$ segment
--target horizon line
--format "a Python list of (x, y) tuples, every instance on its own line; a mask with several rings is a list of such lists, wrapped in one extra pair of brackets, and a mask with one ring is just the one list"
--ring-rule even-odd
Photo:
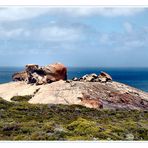
[[(138, 67), (132, 66), (65, 66), (68, 68), (148, 68), (148, 65), (147, 67), (145, 66), (141, 67), (143, 66), (136, 66)], [(1, 66), (0, 64), (0, 67), (6, 68), (8, 67), (11, 68), (9, 67), (21, 68), (25, 67), (25, 65), (23, 66)], [(42, 65), (41, 64), (41, 66), (42, 66)], [(45, 66), (46, 66), (46, 65), (45, 64)]]

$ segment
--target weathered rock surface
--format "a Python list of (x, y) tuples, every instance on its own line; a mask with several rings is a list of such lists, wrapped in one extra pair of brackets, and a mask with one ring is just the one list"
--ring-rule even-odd
[(21, 71), (23, 72), (18, 72), (12, 75), (13, 81), (26, 81), (27, 79), (27, 72), (25, 71)]
[(63, 64), (57, 63), (46, 66), (40, 67), (34, 64), (27, 64), (24, 72), (17, 73), (13, 75), (13, 80), (18, 82), (13, 82), (0, 85), (0, 97), (9, 101), (13, 101), (10, 99), (16, 96), (32, 96), (28, 103), (39, 104), (65, 104), (69, 105), (73, 104), (77, 104), (92, 108), (100, 109), (105, 108), (114, 109), (118, 108), (135, 109), (141, 109), (148, 110), (148, 93), (142, 91), (126, 85), (124, 84), (112, 81), (112, 77), (108, 74), (102, 71), (99, 75), (93, 74), (87, 74), (80, 78), (76, 78), (76, 77), (71, 80), (67, 80), (67, 68)]
[(126, 85), (121, 83), (115, 82), (114, 81), (110, 82), (103, 83), (101, 82), (93, 82), (69, 81), (65, 81), (61, 80), (49, 84), (41, 85), (34, 85), (19, 81), (18, 82), (14, 82), (3, 84), (0, 85), (0, 97), (7, 100), (7, 101), (11, 101), (12, 96), (22, 96), (31, 95), (32, 97), (29, 101), (29, 103), (38, 104), (65, 104), (69, 105), (73, 104), (77, 104), (92, 108), (102, 109), (106, 108), (111, 109), (119, 108), (132, 109), (141, 109), (148, 110), (148, 93), (142, 91)]
[(99, 76), (98, 77), (101, 82), (105, 82), (112, 81), (112, 77), (108, 74), (105, 72), (101, 72)]
[(54, 63), (56, 64), (52, 64), (45, 66), (41, 67), (38, 65), (34, 64), (30, 64), (26, 65), (26, 67), (25, 71), (17, 73), (15, 73), (12, 77), (13, 81), (24, 81), (28, 83), (29, 84), (34, 83), (38, 85), (54, 82), (60, 80), (66, 80), (67, 78), (67, 69), (64, 65), (59, 63)]
[(75, 77), (71, 80), (75, 81), (90, 82), (100, 82), (105, 83), (111, 81), (112, 81), (112, 77), (108, 74), (104, 72), (102, 72), (98, 75), (94, 74), (96, 73), (88, 74), (87, 74), (79, 78)]

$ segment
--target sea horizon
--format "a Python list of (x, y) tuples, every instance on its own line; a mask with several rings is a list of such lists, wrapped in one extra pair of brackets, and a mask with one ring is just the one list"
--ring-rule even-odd
[[(139, 68), (140, 69), (144, 68), (148, 68), (148, 67), (144, 67), (138, 66), (137, 67), (131, 66), (68, 66), (66, 65), (67, 68), (133, 68), (131, 69)], [(1, 66), (0, 64), (0, 68), (12, 68), (10, 67), (15, 68), (24, 68), (27, 64), (23, 66), (13, 66), (15, 65), (9, 66)], [(40, 66), (50, 65), (51, 64), (46, 64), (42, 65), (36, 64)]]
[[(72, 79), (74, 77), (78, 77), (78, 78), (82, 77), (82, 76), (87, 74), (96, 73), (97, 75), (102, 71), (104, 71), (111, 75), (114, 81), (115, 81), (126, 84), (141, 90), (148, 92), (148, 68), (140, 67), (131, 67), (133, 68), (127, 67), (90, 67), (91, 66), (85, 67), (75, 67), (70, 66), (66, 68), (68, 72), (67, 75), (68, 75), (68, 79)], [(1, 84), (13, 81), (12, 80), (12, 75), (17, 72), (21, 71), (25, 68), (22, 66), (8, 66), (6, 67), (0, 66), (0, 84)]]

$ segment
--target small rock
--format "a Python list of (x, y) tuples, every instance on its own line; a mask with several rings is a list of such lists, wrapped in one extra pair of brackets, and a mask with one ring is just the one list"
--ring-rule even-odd
[[(83, 81), (84, 79), (85, 81), (88, 76), (88, 74), (87, 74), (82, 77)], [(81, 78), (80, 77), (80, 79), (81, 79)]]
[(91, 76), (95, 78), (95, 80), (98, 76), (94, 73), (89, 75), (90, 76)]
[(86, 82), (93, 82), (94, 80), (94, 76), (93, 78), (90, 74), (87, 78), (86, 76), (86, 80), (85, 78)]
[(66, 83), (71, 83), (73, 81), (71, 80), (66, 80)]
[(132, 134), (127, 134), (126, 136), (126, 140), (134, 140), (134, 135)]
[(95, 80), (97, 77), (97, 75), (93, 73), (94, 74), (87, 74), (85, 75), (81, 78), (79, 79), (87, 82), (95, 82)]
[(105, 82), (112, 81), (112, 77), (108, 74), (104, 72), (101, 72), (101, 73), (98, 77), (100, 81), (101, 82)]
[(80, 80), (76, 77), (72, 78), (73, 81), (77, 81)]
[(107, 79), (105, 77), (101, 77), (100, 76), (99, 81), (103, 83), (107, 82)]

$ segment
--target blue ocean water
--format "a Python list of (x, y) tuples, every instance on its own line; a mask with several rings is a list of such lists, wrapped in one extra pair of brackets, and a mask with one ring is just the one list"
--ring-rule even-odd
[[(148, 92), (148, 68), (79, 68), (69, 67), (68, 70), (68, 79), (72, 79), (74, 77), (80, 77), (86, 74), (89, 74), (94, 73), (98, 74), (102, 71), (104, 71), (108, 73), (112, 76), (113, 80), (116, 81), (124, 83), (134, 87)], [(20, 67), (0, 67), (0, 83), (4, 83), (9, 82), (12, 80), (12, 74), (16, 72), (21, 71), (24, 69)]]

